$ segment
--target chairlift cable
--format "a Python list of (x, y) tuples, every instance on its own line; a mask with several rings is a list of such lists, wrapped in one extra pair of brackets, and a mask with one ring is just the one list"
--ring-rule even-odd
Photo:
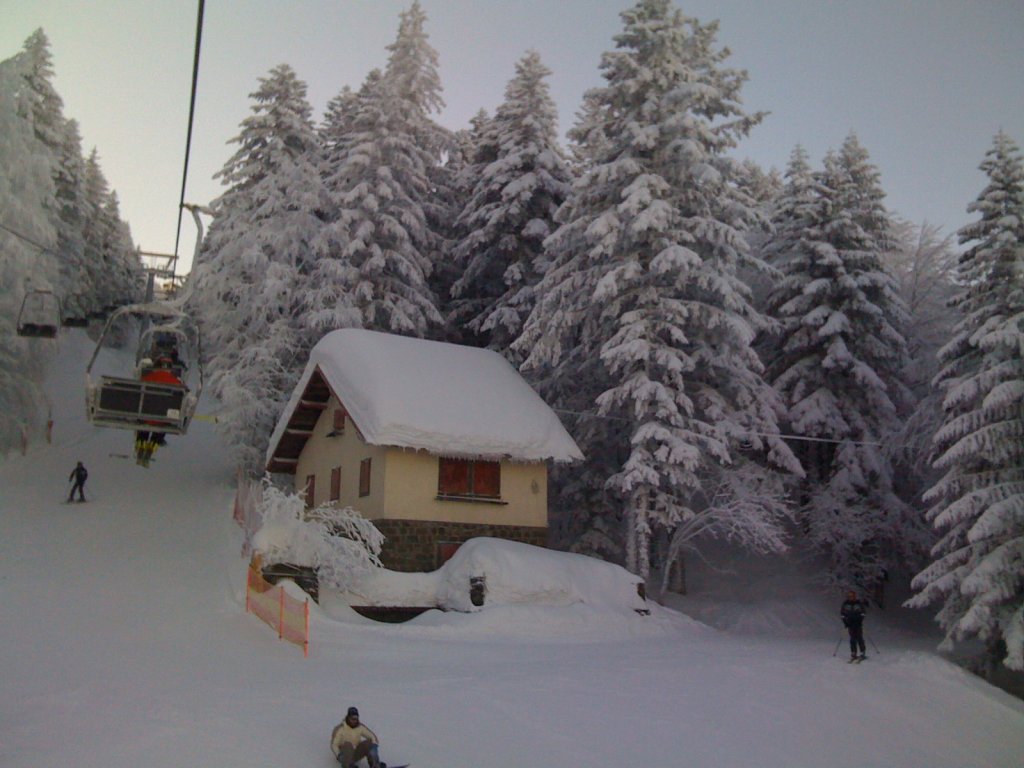
[[(816, 437), (776, 432), (764, 432), (746, 429), (742, 432), (747, 435), (763, 437), (778, 438), (795, 441), (837, 444), (865, 445), (869, 446), (882, 447), (883, 443), (875, 441), (866, 441), (845, 439)], [(613, 416), (554, 408), (552, 410), (556, 413), (573, 416), (594, 418), (606, 421), (632, 422), (633, 420), (622, 417)]]
[(14, 236), (28, 243), (38, 249), (53, 256), (59, 257), (59, 254), (47, 247), (42, 245), (31, 238), (1, 223), (0, 224), (0, 229), (2, 229)]
[(181, 229), (184, 206), (194, 119), (200, 57), (205, 0), (198, 0), (197, 18), (190, 100), (183, 173), (179, 203), (175, 245), (174, 249), (175, 265), (177, 265)]

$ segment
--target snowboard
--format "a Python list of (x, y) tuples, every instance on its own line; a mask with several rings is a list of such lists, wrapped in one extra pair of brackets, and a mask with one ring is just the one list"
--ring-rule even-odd
[[(397, 765), (393, 765), (382, 760), (380, 763), (381, 768), (409, 768), (410, 764), (409, 763)], [(365, 759), (361, 759), (357, 765), (360, 768), (365, 764)], [(336, 756), (334, 760), (337, 760)]]

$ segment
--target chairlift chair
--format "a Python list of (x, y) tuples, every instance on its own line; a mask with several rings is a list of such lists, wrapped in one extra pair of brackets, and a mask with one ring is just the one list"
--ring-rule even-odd
[[(86, 372), (87, 419), (96, 426), (179, 435), (185, 434), (193, 416), (202, 390), (202, 372), (199, 368), (198, 385), (194, 391), (188, 387), (189, 371), (186, 362), (194, 362), (198, 369), (199, 345), (198, 330), (190, 318), (174, 306), (164, 303), (153, 302), (123, 306), (114, 312), (106, 323)], [(132, 315), (149, 323), (140, 336), (136, 357), (137, 367), (133, 377), (104, 375), (93, 381), (92, 369), (106, 337), (117, 322)], [(175, 384), (163, 381), (147, 381), (143, 364), (148, 358), (158, 333), (165, 339), (173, 339), (179, 362), (176, 372), (181, 384)]]
[(61, 325), (61, 316), (60, 301), (52, 291), (47, 289), (34, 289), (28, 291), (24, 296), (17, 322), (17, 334), (24, 337), (35, 338), (55, 338)]

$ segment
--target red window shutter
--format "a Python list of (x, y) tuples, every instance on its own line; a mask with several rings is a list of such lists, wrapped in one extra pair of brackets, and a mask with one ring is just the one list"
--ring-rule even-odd
[(307, 507), (311, 508), (315, 506), (315, 483), (316, 477), (314, 473), (306, 476), (305, 498), (305, 502)]
[(499, 462), (477, 461), (473, 463), (473, 495), (498, 498), (500, 495), (500, 466)]
[(368, 496), (370, 493), (371, 469), (371, 458), (361, 460), (360, 467), (359, 492), (359, 497)]
[(438, 491), (440, 495), (468, 495), (470, 491), (470, 462), (458, 459), (439, 458), (439, 486)]
[(341, 466), (332, 468), (331, 472), (330, 491), (330, 501), (336, 501), (340, 499), (341, 481)]

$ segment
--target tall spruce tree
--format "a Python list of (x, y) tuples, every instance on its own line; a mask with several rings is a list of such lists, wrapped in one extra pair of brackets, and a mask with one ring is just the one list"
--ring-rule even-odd
[(902, 331), (907, 341), (908, 358), (903, 378), (911, 392), (914, 409), (904, 421), (894, 443), (897, 448), (893, 451), (900, 495), (916, 505), (925, 489), (934, 483), (939, 476), (932, 466), (932, 440), (942, 421), (941, 392), (931, 384), (939, 369), (938, 352), (952, 336), (954, 326), (962, 318), (952, 303), (957, 291), (955, 271), (958, 256), (953, 235), (941, 235), (939, 227), (926, 222), (918, 226), (899, 221), (896, 229), (897, 247), (892, 256), (892, 264), (908, 314), (907, 323)]
[(414, 0), (409, 9), (401, 13), (399, 27), (395, 41), (388, 47), (389, 57), (384, 76), (396, 101), (391, 107), (406, 118), (399, 128), (400, 133), (407, 134), (430, 155), (424, 169), (428, 185), (426, 194), (419, 193), (419, 184), (410, 185), (410, 195), (413, 202), (422, 212), (432, 239), (420, 245), (421, 251), (429, 258), (431, 265), (426, 280), (439, 311), (456, 275), (446, 257), (454, 231), (453, 223), (459, 212), (458, 196), (454, 188), (454, 180), (443, 158), (455, 149), (453, 134), (434, 120), (433, 116), (444, 108), (443, 90), (439, 72), (439, 55), (430, 43), (426, 28), (427, 18), (418, 0)]
[[(557, 215), (561, 227), (546, 242), (552, 264), (540, 286), (538, 302), (517, 345), (528, 356), (525, 364), (558, 407), (578, 413), (573, 432), (589, 460), (560, 491), (557, 504), (584, 517), (583, 530), (615, 535), (615, 517), (622, 513), (626, 566), (641, 575), (650, 573), (653, 538), (666, 539), (705, 515), (704, 535), (731, 535), (751, 546), (781, 541), (777, 511), (752, 503), (743, 515), (716, 529), (716, 516), (730, 504), (719, 496), (725, 468), (743, 465), (747, 456), (764, 455), (798, 473), (799, 466), (784, 443), (775, 436), (777, 399), (761, 378), (762, 365), (750, 344), (766, 322), (750, 304), (748, 287), (736, 277), (742, 265), (756, 266), (742, 234), (757, 219), (752, 200), (736, 185), (737, 165), (727, 154), (762, 116), (745, 114), (738, 99), (746, 74), (723, 66), (729, 51), (715, 48), (717, 26), (686, 18), (666, 0), (643, 0), (622, 14), (625, 30), (615, 38), (617, 49), (604, 55), (601, 66), (606, 85), (587, 94), (581, 135), (596, 137), (594, 144), (578, 153), (590, 165)], [(656, 566), (665, 566), (665, 550), (653, 550)], [(734, 488), (731, 494), (751, 499), (748, 487)]]
[(443, 217), (435, 210), (436, 178), (444, 133), (429, 116), (442, 105), (436, 53), (429, 45), (424, 28), (425, 17), (417, 2), (409, 10), (403, 12), (396, 40), (390, 47), (389, 63), (383, 73), (372, 73), (360, 92), (348, 125), (349, 135), (333, 163), (327, 183), (332, 204), (337, 214), (324, 233), (324, 248), (338, 275), (344, 275), (346, 294), (358, 312), (362, 327), (417, 336), (428, 336), (442, 325), (442, 318), (428, 280), (441, 244), (433, 222)]
[(293, 386), (310, 340), (301, 325), (301, 302), (318, 255), (316, 248), (329, 200), (321, 183), (319, 145), (306, 95), (306, 86), (288, 65), (278, 65), (259, 81), (249, 116), (242, 121), (240, 134), (233, 141), (240, 146), (218, 175), (229, 189), (212, 204), (214, 216), (198, 262), (192, 303), (203, 327), (210, 381), (224, 408), (222, 427), (241, 467), (256, 473), (261, 471), (266, 442)]
[(1015, 670), (1024, 669), (1024, 163), (1017, 145), (1000, 131), (980, 167), (988, 177), (988, 184), (967, 211), (980, 217), (959, 231), (960, 243), (971, 246), (960, 257), (958, 273), (962, 291), (955, 302), (965, 316), (938, 355), (943, 366), (935, 380), (944, 393), (944, 422), (935, 437), (936, 467), (945, 474), (926, 494), (929, 520), (942, 535), (932, 552), (934, 560), (912, 583), (919, 592), (909, 603), (915, 607), (939, 604), (938, 621), (946, 633), (946, 644), (974, 637), (986, 643), (985, 660), (990, 671), (1000, 662)]
[(499, 156), (492, 115), (481, 108), (470, 121), (469, 127), (455, 132), (453, 136), (453, 147), (445, 163), (449, 176), (453, 207), (458, 212), (448, 230), (449, 237), (442, 259), (433, 266), (432, 282), (438, 295), (439, 308), (445, 318), (444, 339), (456, 343), (483, 345), (472, 330), (461, 321), (458, 306), (464, 299), (452, 297), (453, 288), (463, 267), (453, 253), (460, 243), (470, 234), (463, 221), (463, 215), (477, 190), (477, 185), (488, 167)]
[(82, 278), (88, 273), (85, 250), (85, 233), (87, 210), (85, 195), (86, 164), (82, 154), (81, 139), (77, 122), (73, 120), (66, 120), (64, 129), (57, 175), (55, 182), (57, 203), (59, 207), (58, 242), (57, 249), (61, 257), (59, 262), (62, 310), (64, 316), (81, 320), (87, 317), (90, 309), (90, 285)]
[(572, 178), (557, 139), (557, 113), (545, 79), (550, 73), (536, 52), (530, 51), (516, 64), (516, 74), (506, 88), (505, 100), (487, 124), (487, 139), (480, 148), (481, 159), (473, 166), (481, 170), (456, 225), (465, 233), (452, 250), (452, 259), (463, 269), (452, 289), (455, 325), (466, 327), (479, 343), (511, 357), (510, 344), (518, 337), (534, 303), (532, 291), (544, 273), (543, 240), (554, 230), (554, 214), (565, 198)]
[(26, 86), (26, 58), (23, 52), (0, 63), (0, 218), (0, 272), (0, 454), (17, 445), (23, 427), (32, 425), (41, 403), (41, 358), (38, 347), (15, 335), (15, 329), (26, 289), (47, 287), (54, 274), (50, 257), (32, 242), (52, 250), (57, 239), (51, 214), (55, 203), (51, 154), (35, 133), (32, 118), (32, 94)]
[[(59, 177), (61, 144), (63, 139), (62, 101), (52, 84), (54, 73), (48, 39), (42, 29), (37, 29), (25, 42), (21, 52), (10, 61), (22, 80), (15, 85), (18, 91), (18, 108), (35, 136), (34, 152), (49, 165), (51, 178), (56, 182)], [(37, 251), (33, 259), (32, 277), (36, 287), (56, 290), (59, 296), (65, 287), (60, 280), (60, 251), (55, 247)], [(60, 209), (56, 200), (48, 196), (44, 204), (52, 228), (60, 230)], [(58, 190), (54, 188), (54, 197)]]
[[(124, 284), (123, 276), (140, 268), (129, 234), (115, 244), (114, 232), (126, 233), (127, 224), (122, 220), (117, 205), (111, 207), (105, 197), (110, 194), (94, 153), (90, 159), (91, 167), (85, 167), (77, 124), (63, 116), (63, 102), (53, 85), (54, 73), (49, 41), (42, 30), (37, 30), (26, 41), (22, 53), (18, 54), (20, 71), (25, 82), (26, 114), (40, 143), (49, 159), (55, 190), (55, 200), (47, 206), (47, 212), (57, 232), (56, 248), (39, 254), (37, 266), (45, 266), (45, 280), (56, 293), (67, 315), (81, 317), (115, 303), (133, 298), (136, 292)], [(103, 247), (97, 247), (96, 229), (103, 229), (106, 233)], [(87, 255), (87, 237), (93, 237), (93, 247)], [(43, 278), (43, 269), (36, 268), (37, 278)]]
[(83, 276), (88, 284), (88, 305), (90, 313), (104, 314), (112, 308), (141, 298), (142, 269), (126, 223), (121, 220), (116, 193), (111, 190), (100, 163), (98, 151), (94, 148), (85, 163), (82, 192), (84, 214), (83, 223)]
[(897, 428), (898, 406), (906, 404), (906, 391), (901, 380), (905, 359), (905, 342), (900, 331), (906, 317), (894, 277), (884, 261), (891, 242), (891, 227), (877, 173), (855, 136), (850, 135), (839, 152), (829, 152), (823, 172), (812, 177), (802, 154), (797, 152), (791, 162), (786, 190), (776, 216), (774, 237), (767, 249), (784, 276), (768, 299), (770, 311), (782, 323), (777, 345), (770, 353), (770, 379), (787, 404), (787, 431), (804, 438), (795, 448), (807, 475), (801, 491), (803, 521), (812, 545), (828, 559), (827, 574), (832, 581), (874, 589), (922, 545), (922, 531), (909, 508), (894, 491), (892, 463), (884, 445)]
[[(361, 313), (355, 308), (350, 290), (355, 281), (354, 271), (341, 243), (332, 239), (333, 224), (337, 219), (337, 206), (329, 203), (324, 213), (325, 222), (318, 236), (316, 247), (317, 257), (312, 265), (307, 288), (301, 298), (304, 325), (313, 344), (325, 333), (339, 328), (360, 326), (362, 321)], [(344, 184), (344, 164), (353, 138), (353, 125), (361, 103), (376, 85), (380, 77), (380, 70), (373, 70), (358, 93), (346, 85), (328, 104), (319, 134), (322, 154), (321, 173), (327, 200), (331, 200), (331, 191)]]

